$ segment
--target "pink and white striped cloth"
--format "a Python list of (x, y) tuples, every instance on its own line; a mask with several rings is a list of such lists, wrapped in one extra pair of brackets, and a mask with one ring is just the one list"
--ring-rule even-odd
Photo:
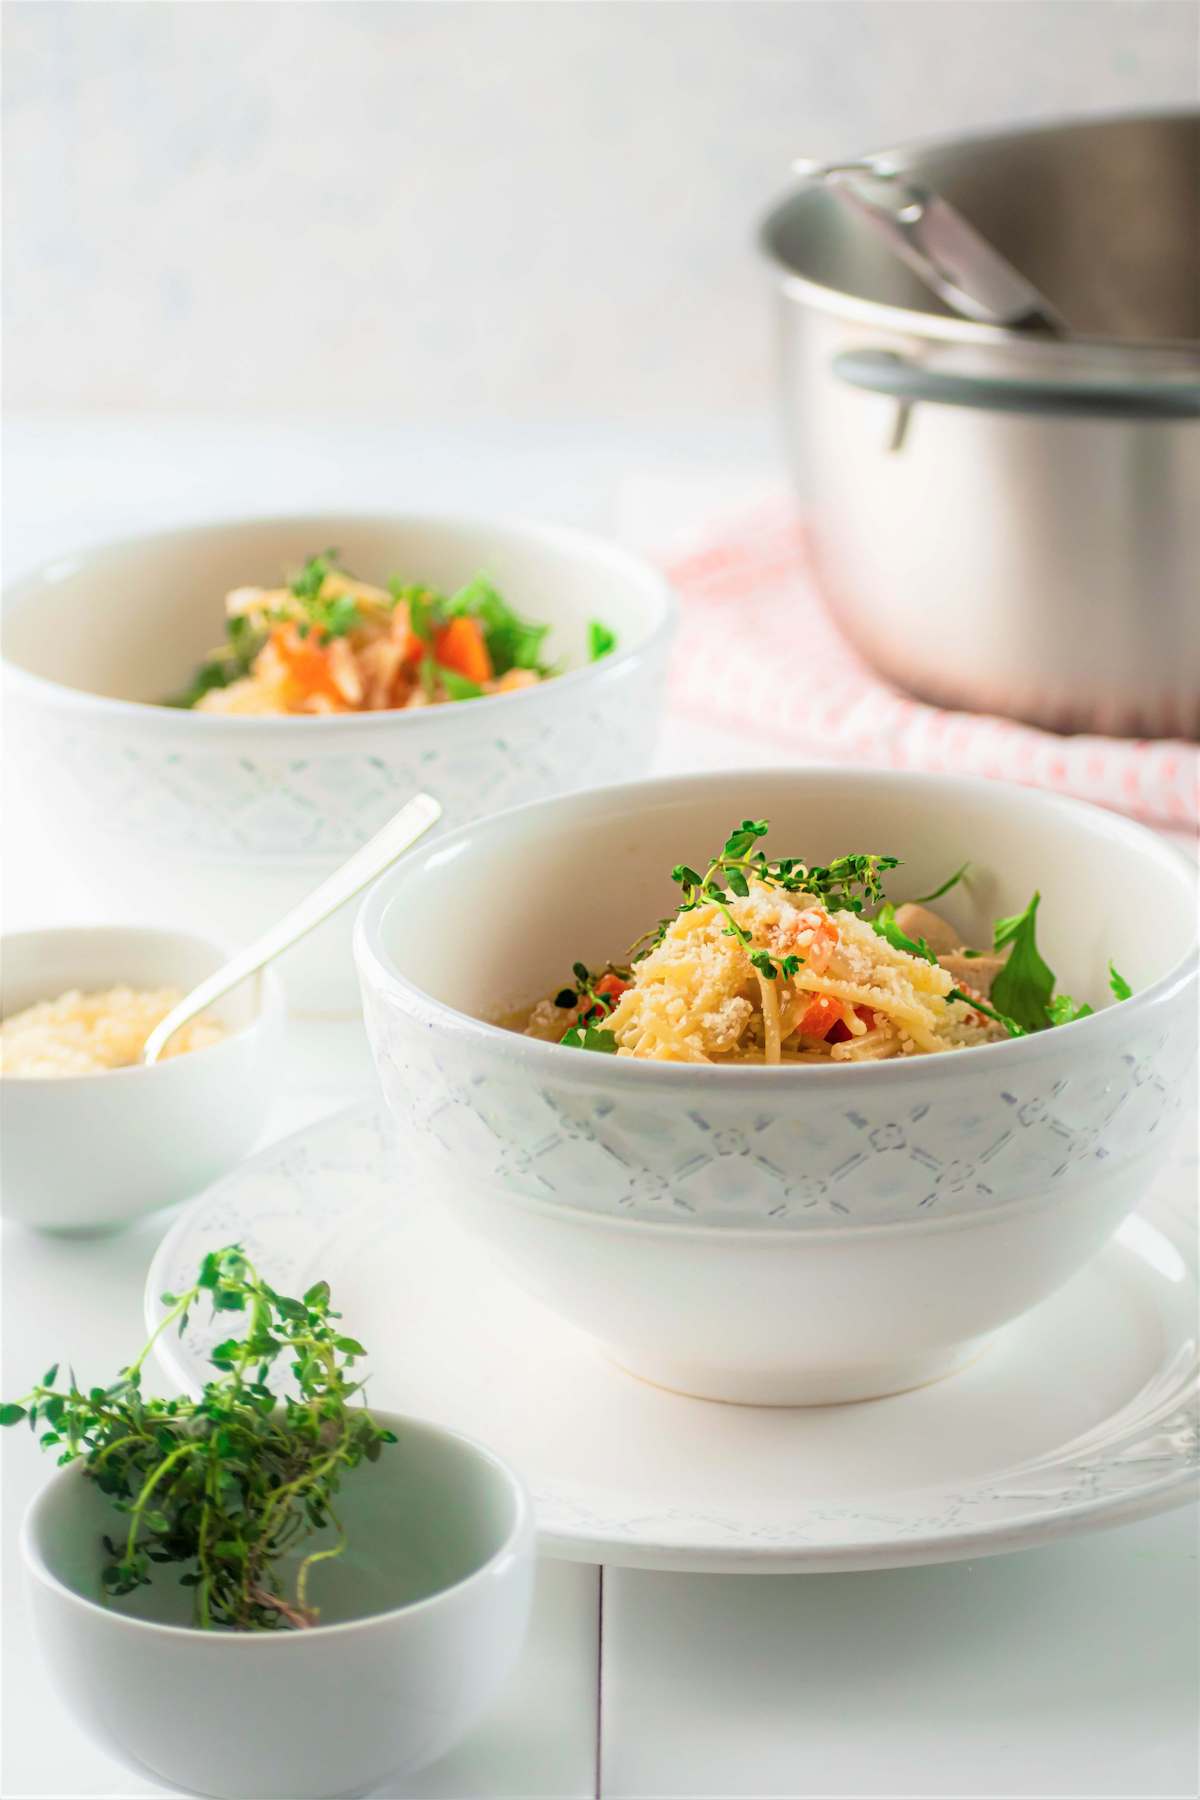
[[(998, 717), (946, 711), (906, 696), (872, 672), (837, 630), (809, 574), (803, 532), (789, 501), (782, 498), (756, 506), (668, 563), (668, 572), (682, 598), (682, 627), (670, 678), (669, 704), (675, 712), (828, 761), (877, 767), (965, 773), (1025, 783), (1098, 803), (1169, 831), (1186, 832), (1200, 825), (1200, 746), (1175, 740), (1148, 741), (1060, 735)], [(797, 643), (804, 644), (803, 669), (820, 669), (819, 682), (798, 678)]]

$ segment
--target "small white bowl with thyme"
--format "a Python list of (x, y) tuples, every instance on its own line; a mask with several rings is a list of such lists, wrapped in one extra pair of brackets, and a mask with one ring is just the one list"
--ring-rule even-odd
[(147, 1034), (181, 997), (228, 958), (222, 945), (191, 934), (145, 927), (62, 927), (7, 934), (0, 943), (0, 1119), (4, 1148), (1, 1202), (4, 1216), (53, 1233), (109, 1230), (193, 1194), (234, 1164), (257, 1139), (275, 1094), (280, 1068), (285, 1003), (278, 978), (268, 969), (176, 1036), (162, 1062), (145, 1067), (138, 1062)]
[(294, 1297), (278, 1293), (235, 1245), (210, 1250), (184, 1292), (163, 1295), (155, 1336), (209, 1306), (215, 1328), (211, 1375), (199, 1395), (167, 1400), (152, 1396), (147, 1363), (155, 1338), (104, 1388), (51, 1368), (27, 1393), (0, 1406), (0, 1425), (32, 1430), (61, 1465), (27, 1511), (21, 1540), (39, 1645), (68, 1703), (86, 1730), (127, 1767), (173, 1787), (232, 1800), (309, 1800), (374, 1791), (385, 1779), (425, 1766), (452, 1748), (488, 1707), (516, 1660), (526, 1633), (535, 1571), (532, 1506), (519, 1479), (485, 1447), (431, 1423), (368, 1410), (363, 1390), (364, 1346), (350, 1336), (323, 1280)]

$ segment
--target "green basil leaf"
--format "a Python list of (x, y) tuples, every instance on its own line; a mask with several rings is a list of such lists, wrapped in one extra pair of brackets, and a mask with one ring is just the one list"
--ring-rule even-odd
[(437, 676), (452, 701), (461, 701), (483, 696), (484, 692), (482, 686), (453, 671), (438, 665)]
[(994, 948), (998, 950), (1011, 944), (1010, 956), (992, 981), (991, 996), (999, 1012), (1014, 1020), (1028, 1033), (1045, 1028), (1055, 983), (1054, 975), (1039, 953), (1036, 941), (1036, 917), (1041, 895), (1036, 891), (1024, 912), (997, 921), (994, 928)]
[(614, 632), (599, 621), (592, 620), (588, 626), (588, 650), (589, 660), (594, 662), (611, 653), (617, 646), (618, 639)]
[(913, 940), (899, 928), (895, 920), (895, 906), (890, 902), (885, 902), (871, 922), (873, 930), (895, 948), (933, 964), (938, 961), (924, 938)]
[(1066, 994), (1058, 994), (1052, 998), (1047, 1007), (1047, 1016), (1051, 1026), (1059, 1026), (1093, 1014), (1093, 1009), (1087, 1002), (1077, 1006), (1072, 997)]
[(570, 1028), (560, 1041), (565, 1046), (603, 1053), (616, 1053), (618, 1046), (615, 1034), (611, 1031), (589, 1025), (581, 1028), (577, 1026)]
[(541, 648), (550, 626), (536, 624), (521, 617), (505, 600), (496, 588), (482, 576), (478, 576), (451, 596), (445, 606), (449, 616), (466, 616), (476, 619), (481, 626), (495, 674), (500, 676), (515, 668), (532, 670), (540, 675), (548, 672), (541, 660)]

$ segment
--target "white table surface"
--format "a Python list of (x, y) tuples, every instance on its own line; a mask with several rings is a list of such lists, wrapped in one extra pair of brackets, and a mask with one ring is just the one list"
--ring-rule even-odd
[[(1189, 1800), (1200, 1791), (1197, 1517), (1191, 1508), (1119, 1530), (1004, 1558), (887, 1573), (775, 1578), (661, 1575), (542, 1563), (531, 1638), (515, 1676), (490, 1717), (442, 1764), (389, 1793), (431, 1800), (536, 1800), (849, 1796), (1119, 1796)], [(105, 536), (224, 513), (396, 504), (519, 508), (647, 539), (652, 518), (668, 537), (771, 477), (771, 434), (757, 421), (620, 434), (528, 429), (463, 436), (308, 422), (301, 426), (122, 420), (16, 422), (6, 430), (5, 570)], [(125, 1359), (139, 1333), (145, 1268), (166, 1221), (160, 1216), (112, 1238), (55, 1241), (6, 1225), (3, 1234), (3, 1392), (61, 1356), (101, 1373)], [(3, 1438), (3, 1796), (134, 1796), (164, 1791), (130, 1776), (87, 1742), (58, 1701), (30, 1642), (15, 1548), (18, 1517), (46, 1469), (27, 1432)], [(288, 1090), (264, 1126), (265, 1143), (369, 1092), (373, 1077), (358, 1025), (300, 1022), (291, 1034)], [(19, 795), (10, 798), (5, 837), (4, 928), (81, 918), (76, 879)], [(668, 725), (659, 765), (663, 769), (775, 761), (753, 743)]]

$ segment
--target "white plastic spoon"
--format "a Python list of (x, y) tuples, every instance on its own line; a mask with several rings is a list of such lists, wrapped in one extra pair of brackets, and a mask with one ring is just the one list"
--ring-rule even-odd
[(396, 813), (391, 820), (286, 915), (187, 994), (148, 1035), (142, 1054), (143, 1064), (157, 1063), (168, 1041), (187, 1023), (317, 927), (376, 878), (442, 817), (442, 807), (431, 795), (418, 794)]

